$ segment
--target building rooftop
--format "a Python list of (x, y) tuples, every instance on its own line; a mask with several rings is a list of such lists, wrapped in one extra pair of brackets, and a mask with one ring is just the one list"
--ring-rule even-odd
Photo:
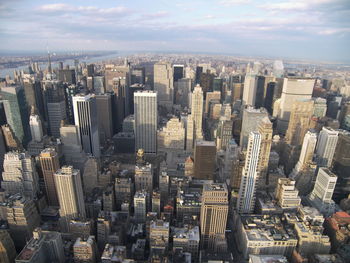
[(191, 228), (187, 226), (188, 227), (178, 228), (174, 228), (173, 231), (173, 238), (177, 238), (181, 239), (181, 238), (195, 241), (199, 242), (200, 240), (200, 236), (199, 227), (197, 226), (193, 226), (195, 227)]
[(285, 256), (277, 255), (250, 255), (250, 259), (249, 262), (252, 263), (288, 263), (288, 261), (286, 257)]

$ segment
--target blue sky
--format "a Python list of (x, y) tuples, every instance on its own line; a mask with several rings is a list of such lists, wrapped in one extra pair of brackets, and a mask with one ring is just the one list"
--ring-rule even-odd
[(86, 0), (55, 1), (45, 0), (0, 0), (0, 50), (46, 50), (47, 42), (51, 51), (72, 50), (100, 50), (212, 52), (243, 55), (300, 58), (319, 60), (350, 61), (350, 0), (185, 0), (102, 0), (98, 1)]

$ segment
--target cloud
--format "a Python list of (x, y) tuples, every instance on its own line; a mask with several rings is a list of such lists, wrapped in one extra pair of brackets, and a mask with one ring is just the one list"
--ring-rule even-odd
[(225, 6), (232, 6), (236, 5), (247, 4), (251, 2), (250, 0), (222, 0), (218, 3)]
[(325, 29), (318, 32), (318, 34), (323, 35), (332, 35), (337, 34), (348, 33), (350, 32), (350, 28), (327, 28), (329, 29)]
[(99, 8), (95, 6), (76, 6), (63, 3), (58, 3), (54, 4), (49, 4), (40, 6), (36, 9), (42, 12), (78, 12), (88, 14), (94, 13), (103, 14), (120, 14), (124, 13), (129, 10), (125, 7), (121, 6), (112, 7), (108, 8)]
[(164, 17), (169, 16), (169, 12), (165, 11), (160, 11), (153, 13), (143, 14), (142, 17), (148, 19), (153, 19), (160, 18)]

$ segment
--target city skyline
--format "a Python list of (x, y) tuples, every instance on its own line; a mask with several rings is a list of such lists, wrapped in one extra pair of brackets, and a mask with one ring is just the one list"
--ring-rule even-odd
[(231, 0), (205, 1), (192, 1), (188, 3), (179, 0), (170, 4), (165, 1), (153, 1), (146, 6), (140, 1), (103, 1), (99, 3), (92, 1), (57, 1), (48, 3), (40, 0), (28, 2), (17, 0), (0, 3), (1, 39), (2, 44), (0, 49), (6, 51), (23, 51), (46, 50), (48, 45), (50, 50), (61, 51), (83, 50), (160, 51), (215, 52), (254, 56), (264, 56), (285, 57), (350, 62), (350, 57), (345, 48), (350, 39), (349, 15), (350, 5), (346, 0), (296, 1), (281, 0), (275, 1)]

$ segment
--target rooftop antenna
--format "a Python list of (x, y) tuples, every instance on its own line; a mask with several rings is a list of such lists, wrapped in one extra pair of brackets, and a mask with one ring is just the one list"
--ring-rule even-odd
[(52, 73), (51, 60), (50, 52), (48, 47), (48, 43), (47, 45), (48, 59), (48, 72), (51, 73)]

